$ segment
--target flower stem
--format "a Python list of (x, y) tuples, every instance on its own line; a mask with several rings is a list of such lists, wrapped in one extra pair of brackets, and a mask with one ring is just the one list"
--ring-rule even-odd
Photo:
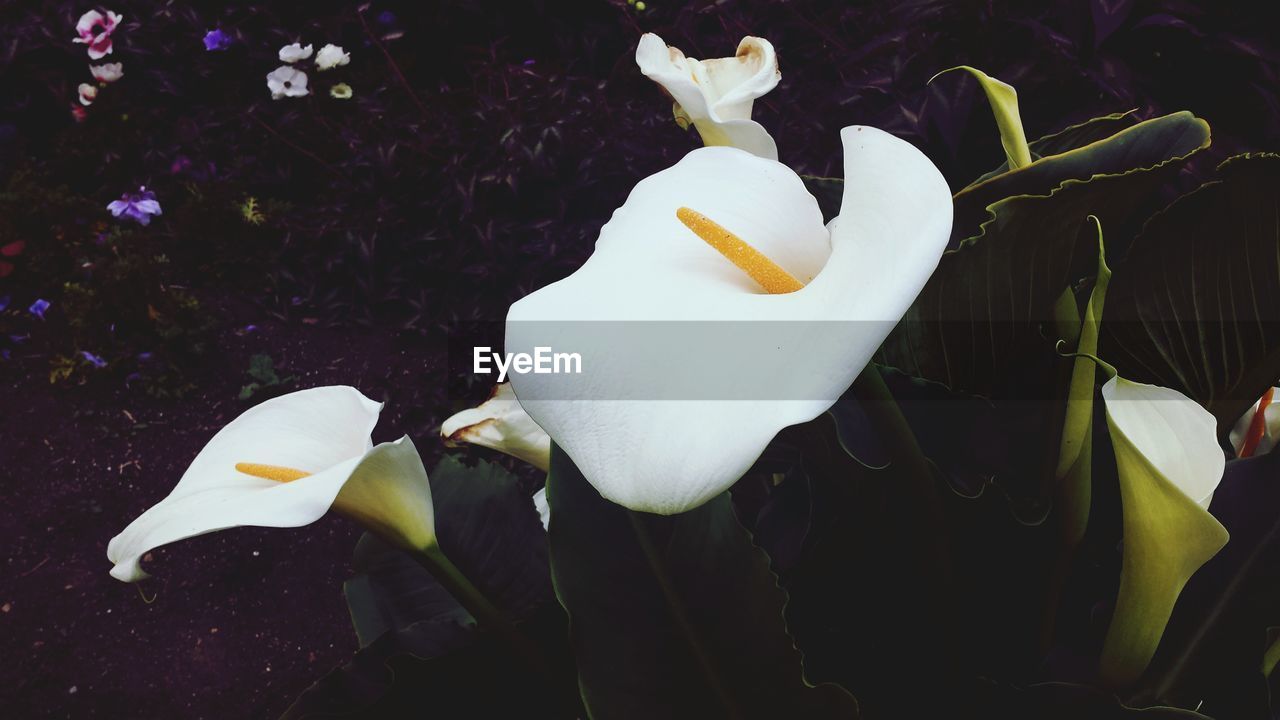
[(517, 656), (551, 683), (553, 676), (549, 666), (532, 641), (516, 627), (509, 617), (490, 602), (479, 589), (475, 587), (448, 558), (438, 544), (434, 543), (413, 554), (414, 558), (468, 611), (477, 622), (481, 630), (494, 633), (503, 637), (511, 646)]

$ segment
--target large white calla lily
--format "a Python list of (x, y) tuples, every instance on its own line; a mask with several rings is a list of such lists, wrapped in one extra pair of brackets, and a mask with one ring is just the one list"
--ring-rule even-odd
[(1117, 465), (1123, 514), (1123, 555), (1120, 585), (1115, 609), (1102, 653), (1101, 674), (1108, 683), (1121, 688), (1138, 679), (1153, 657), (1180, 592), (1192, 575), (1228, 542), (1228, 532), (1207, 510), (1225, 469), (1225, 457), (1216, 439), (1216, 421), (1210, 413), (1180, 392), (1167, 388), (1133, 382), (1114, 376), (1101, 388)]
[(498, 451), (520, 459), (544, 471), (548, 470), (550, 462), (550, 437), (522, 408), (509, 383), (502, 383), (495, 386), (488, 399), (479, 406), (460, 411), (444, 421), (439, 433), (447, 446), (455, 446), (465, 443), (477, 445)]
[(278, 397), (251, 408), (227, 425), (203, 448), (168, 497), (153, 506), (109, 542), (107, 555), (114, 565), (111, 575), (128, 583), (148, 577), (138, 564), (142, 556), (156, 547), (206, 533), (239, 526), (296, 527), (315, 522), (332, 507), (352, 517), (383, 538), (409, 550), (423, 551), (436, 545), (434, 514), (426, 472), (414, 445), (407, 437), (373, 446), (370, 437), (382, 405), (343, 385), (305, 390)]
[(778, 159), (775, 141), (762, 126), (751, 119), (753, 101), (767, 93), (777, 85), (781, 76), (773, 46), (763, 38), (748, 36), (743, 38), (734, 57), (703, 60), (687, 57), (678, 48), (670, 47), (657, 35), (649, 33), (642, 37), (637, 49), (636, 60), (643, 74), (657, 82), (671, 95), (677, 105), (676, 113), (692, 122), (708, 146), (725, 145), (739, 148), (768, 159)]
[[(512, 354), (546, 347), (582, 353), (581, 374), (515, 374), (511, 381), (524, 409), (559, 444), (603, 497), (632, 509), (664, 514), (688, 511), (727, 489), (747, 470), (781, 428), (810, 420), (829, 408), (849, 386), (925, 284), (945, 248), (951, 225), (951, 197), (946, 182), (928, 159), (908, 143), (869, 127), (843, 129), (846, 175), (841, 215), (827, 230), (816, 202), (793, 171), (781, 164), (730, 147), (696, 149), (676, 165), (640, 182), (602, 230), (593, 255), (576, 273), (515, 303), (508, 314), (505, 349)], [(765, 294), (761, 283), (773, 282), (768, 273), (745, 274), (741, 269), (760, 265), (761, 259), (784, 277), (780, 291), (808, 285), (787, 294)]]

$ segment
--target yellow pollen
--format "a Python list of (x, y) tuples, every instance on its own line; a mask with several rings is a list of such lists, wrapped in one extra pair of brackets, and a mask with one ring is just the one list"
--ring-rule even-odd
[(803, 288), (804, 284), (745, 241), (704, 215), (686, 207), (680, 207), (676, 212), (678, 219), (700, 238), (758, 283), (769, 294), (782, 294), (794, 292)]
[(287, 467), (253, 463), (236, 463), (235, 468), (238, 472), (257, 477), (283, 483), (290, 482), (311, 475), (311, 473)]

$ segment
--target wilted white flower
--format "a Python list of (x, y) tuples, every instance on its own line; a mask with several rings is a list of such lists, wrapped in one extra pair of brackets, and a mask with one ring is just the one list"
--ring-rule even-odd
[(330, 90), (331, 97), (344, 100), (352, 97), (353, 93), (351, 86), (345, 83), (337, 83)]
[(278, 55), (280, 61), (287, 63), (294, 63), (311, 57), (313, 53), (313, 46), (310, 44), (304, 47), (297, 43), (284, 46), (280, 49)]
[(335, 67), (347, 65), (350, 58), (349, 54), (344, 51), (342, 47), (332, 44), (327, 44), (316, 54), (316, 65), (319, 70), (323, 71), (331, 69)]
[(299, 97), (306, 96), (309, 92), (307, 86), (308, 79), (306, 73), (286, 65), (278, 68), (267, 75), (267, 83), (273, 99), (278, 99), (282, 97)]
[(96, 85), (86, 83), (82, 83), (78, 86), (79, 98), (79, 102), (84, 106), (89, 106), (95, 101), (98, 93), (98, 89)]
[(117, 62), (93, 66), (90, 66), (90, 71), (95, 80), (104, 83), (112, 83), (122, 78), (124, 76), (122, 63)]

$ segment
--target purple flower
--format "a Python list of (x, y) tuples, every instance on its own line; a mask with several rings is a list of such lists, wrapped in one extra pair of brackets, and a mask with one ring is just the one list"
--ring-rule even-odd
[(107, 207), (114, 217), (126, 216), (144, 226), (149, 224), (153, 215), (161, 215), (162, 211), (154, 193), (141, 186), (137, 193), (127, 193), (122, 195), (121, 199), (110, 203)]
[(1, 312), (8, 308), (11, 300), (10, 296), (6, 295), (7, 296), (0, 297), (0, 312)]
[(396, 16), (390, 10), (382, 10), (377, 16), (377, 22), (384, 25), (393, 25), (396, 21)]
[(203, 39), (204, 44), (207, 51), (221, 51), (225, 50), (233, 44), (233, 39), (229, 34), (225, 33), (219, 29), (214, 29), (207, 32)]
[(49, 301), (42, 299), (38, 299), (27, 309), (30, 313), (41, 319), (44, 319), (45, 314), (51, 305)]
[(80, 351), (83, 358), (97, 368), (104, 368), (108, 363), (102, 358), (88, 351)]

